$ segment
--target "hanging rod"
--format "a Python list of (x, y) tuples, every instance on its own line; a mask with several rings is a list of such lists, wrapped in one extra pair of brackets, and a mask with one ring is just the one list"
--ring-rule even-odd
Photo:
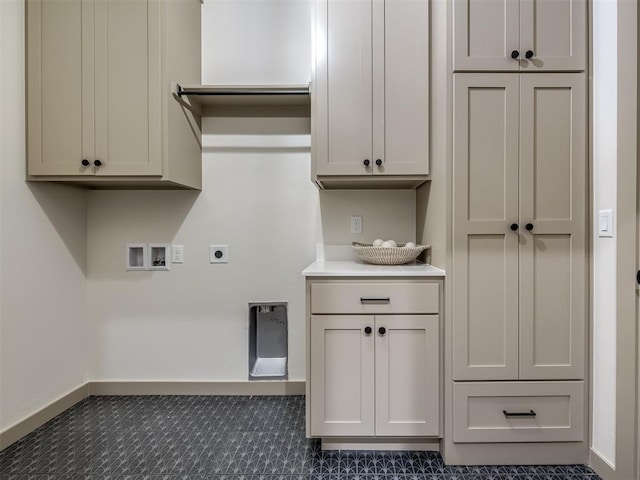
[(280, 85), (239, 85), (235, 86), (229, 85), (214, 85), (182, 86), (176, 83), (175, 86), (175, 94), (181, 97), (184, 96), (251, 96), (292, 95), (309, 95), (310, 89), (308, 84)]

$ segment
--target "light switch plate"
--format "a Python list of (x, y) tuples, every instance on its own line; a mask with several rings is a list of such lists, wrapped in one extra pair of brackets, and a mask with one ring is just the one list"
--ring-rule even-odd
[(613, 237), (613, 210), (608, 209), (606, 210), (599, 210), (598, 223), (598, 237)]

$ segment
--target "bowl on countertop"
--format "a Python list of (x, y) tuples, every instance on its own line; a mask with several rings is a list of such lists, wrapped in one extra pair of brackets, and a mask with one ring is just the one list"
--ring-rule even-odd
[(408, 263), (415, 260), (419, 254), (431, 247), (428, 245), (417, 245), (413, 247), (405, 247), (403, 243), (395, 247), (375, 247), (371, 244), (367, 244), (356, 242), (352, 242), (352, 246), (358, 257), (368, 263), (378, 265), (399, 265)]

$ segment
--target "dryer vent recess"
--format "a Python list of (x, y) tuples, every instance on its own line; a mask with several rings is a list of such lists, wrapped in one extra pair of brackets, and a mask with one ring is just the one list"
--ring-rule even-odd
[(288, 329), (287, 302), (269, 302), (267, 303), (249, 303), (249, 380), (286, 380), (288, 376)]

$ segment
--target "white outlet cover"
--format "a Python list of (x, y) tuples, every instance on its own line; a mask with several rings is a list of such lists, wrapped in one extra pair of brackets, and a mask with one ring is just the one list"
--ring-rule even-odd
[(228, 245), (209, 245), (210, 253), (210, 263), (228, 263)]
[(359, 215), (355, 215), (351, 216), (351, 233), (354, 234), (362, 234), (363, 229), (362, 228), (363, 221), (363, 217)]
[(182, 245), (172, 245), (172, 263), (184, 263), (184, 246)]

